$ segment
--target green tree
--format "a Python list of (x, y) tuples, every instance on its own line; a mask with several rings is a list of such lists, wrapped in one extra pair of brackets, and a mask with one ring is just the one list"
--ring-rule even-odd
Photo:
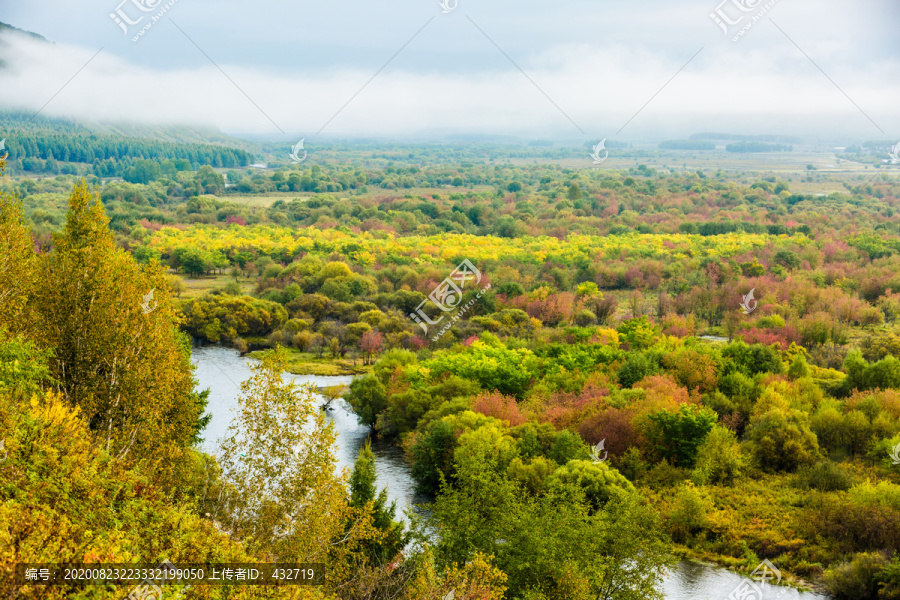
[(735, 479), (740, 476), (745, 466), (745, 461), (734, 433), (730, 430), (717, 425), (712, 428), (705, 440), (698, 450), (693, 477), (698, 485), (715, 484), (732, 485)]
[(659, 372), (660, 368), (656, 362), (647, 353), (639, 352), (629, 354), (627, 359), (619, 369), (617, 373), (619, 384), (623, 387), (631, 387), (636, 383), (645, 377)]
[(609, 501), (603, 510), (592, 511), (578, 486), (568, 486), (555, 492), (534, 496), (527, 494), (513, 482), (477, 460), (458, 462), (456, 485), (443, 488), (434, 505), (433, 521), (440, 534), (436, 555), (442, 564), (464, 564), (478, 553), (493, 555), (497, 566), (507, 575), (509, 597), (572, 597), (605, 600), (662, 600), (661, 583), (667, 567), (672, 564), (657, 514), (630, 493)]
[(0, 193), (0, 327), (14, 332), (22, 330), (31, 317), (25, 311), (29, 308), (28, 300), (37, 281), (37, 267), (38, 259), (33, 250), (33, 241), (24, 220), (20, 201), (4, 193)]
[(655, 342), (656, 334), (653, 326), (646, 317), (639, 317), (627, 320), (620, 325), (617, 330), (622, 337), (629, 345), (631, 349), (638, 350), (648, 349)]
[(605, 462), (594, 462), (590, 460), (573, 460), (556, 469), (548, 482), (548, 486), (576, 486), (580, 488), (589, 504), (594, 509), (604, 506), (607, 502), (621, 494), (635, 492), (634, 486), (620, 473)]
[(814, 464), (821, 459), (818, 442), (815, 434), (809, 429), (806, 416), (798, 411), (793, 410), (787, 411), (776, 408), (753, 418), (745, 434), (761, 467), (767, 470), (794, 472), (799, 466)]
[(420, 493), (435, 494), (440, 490), (442, 481), (448, 480), (453, 474), (453, 458), (456, 445), (456, 437), (453, 425), (447, 419), (440, 419), (431, 423), (423, 435), (419, 436), (411, 448), (410, 453), (413, 462), (411, 472), (416, 482), (417, 489)]
[(649, 415), (649, 419), (655, 426), (651, 435), (655, 438), (657, 449), (663, 457), (681, 467), (690, 468), (694, 466), (699, 448), (717, 420), (717, 414), (710, 409), (682, 404), (678, 413), (673, 414), (666, 411), (662, 411)]
[(531, 351), (523, 348), (508, 348), (493, 336), (484, 336), (487, 340), (476, 340), (465, 351), (437, 354), (429, 360), (423, 362), (423, 366), (430, 369), (434, 375), (448, 373), (478, 382), (484, 390), (492, 391), (497, 390), (503, 394), (522, 398), (532, 379), (536, 375), (533, 371), (536, 365)]
[(344, 398), (352, 408), (361, 424), (372, 426), (376, 424), (378, 416), (385, 408), (387, 404), (387, 390), (379, 378), (370, 373), (362, 377), (357, 378), (352, 381)]
[(374, 538), (364, 543), (364, 551), (371, 561), (379, 565), (390, 561), (403, 549), (408, 537), (402, 522), (395, 521), (396, 502), (388, 503), (387, 489), (377, 490), (377, 477), (374, 454), (368, 440), (360, 450), (350, 477), (350, 506), (368, 512), (373, 526), (378, 533)]
[(731, 361), (731, 368), (750, 376), (762, 373), (769, 373), (780, 374), (784, 372), (784, 365), (781, 360), (780, 353), (774, 348), (760, 344), (749, 345), (742, 341), (735, 341), (727, 345), (722, 352), (722, 356)]

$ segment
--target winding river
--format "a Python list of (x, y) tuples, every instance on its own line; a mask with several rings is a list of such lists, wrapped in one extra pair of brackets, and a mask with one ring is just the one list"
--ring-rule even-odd
[[(200, 389), (210, 389), (208, 410), (212, 418), (205, 432), (205, 450), (215, 453), (216, 441), (225, 436), (231, 417), (231, 409), (235, 407), (240, 384), (252, 374), (249, 367), (253, 359), (242, 357), (235, 350), (215, 346), (195, 347), (192, 356)], [(666, 600), (729, 600), (729, 595), (746, 578), (721, 568), (683, 560), (667, 577), (663, 585)], [(399, 516), (406, 510), (418, 510), (415, 505), (425, 503), (428, 499), (415, 494), (413, 480), (401, 450), (389, 444), (373, 443), (379, 487), (386, 487), (390, 500), (396, 502)], [(337, 400), (327, 414), (337, 433), (337, 456), (339, 468), (351, 469), (359, 450), (370, 433), (368, 427), (359, 425), (355, 416), (342, 400)], [(763, 599), (753, 595), (745, 596), (748, 600), (828, 600), (826, 596), (809, 593), (800, 593), (790, 588), (765, 586)], [(317, 387), (349, 383), (353, 377), (302, 376), (287, 374), (289, 378), (302, 383), (312, 383)]]

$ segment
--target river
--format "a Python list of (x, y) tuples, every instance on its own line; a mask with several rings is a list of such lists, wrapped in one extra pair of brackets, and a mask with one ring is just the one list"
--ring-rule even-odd
[[(215, 346), (195, 347), (192, 356), (200, 389), (210, 389), (208, 411), (213, 416), (204, 434), (206, 451), (214, 453), (217, 440), (223, 438), (230, 422), (231, 410), (235, 406), (241, 382), (249, 378), (252, 359), (240, 356), (236, 350)], [(729, 595), (746, 578), (725, 569), (683, 560), (667, 577), (663, 586), (666, 600), (729, 600)], [(406, 510), (416, 510), (415, 505), (427, 502), (428, 498), (416, 496), (411, 473), (401, 450), (389, 444), (373, 442), (379, 486), (387, 488), (389, 500), (396, 502), (399, 516)], [(359, 449), (364, 443), (369, 433), (368, 427), (359, 425), (355, 416), (341, 399), (332, 403), (332, 409), (327, 412), (328, 418), (333, 422), (337, 436), (337, 467), (351, 469)], [(762, 599), (749, 595), (746, 600), (828, 600), (826, 596), (809, 593), (801, 593), (788, 588), (767, 586)], [(349, 383), (353, 377), (346, 376), (330, 377), (285, 375), (300, 383), (311, 383), (318, 387)]]

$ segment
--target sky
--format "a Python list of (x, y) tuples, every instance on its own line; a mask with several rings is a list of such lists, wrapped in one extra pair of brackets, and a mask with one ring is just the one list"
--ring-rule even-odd
[(13, 34), (0, 36), (0, 108), (90, 120), (214, 126), (228, 133), (283, 138), (421, 137), (438, 139), (451, 134), (507, 135), (588, 143), (603, 139), (628, 141), (682, 138), (701, 131), (809, 136), (828, 142), (900, 138), (900, 42), (896, 33), (900, 12), (898, 0), (724, 0), (572, 0), (536, 1), (417, 0), (371, 1), (99, 0), (0, 0), (0, 21), (45, 36), (51, 45)]

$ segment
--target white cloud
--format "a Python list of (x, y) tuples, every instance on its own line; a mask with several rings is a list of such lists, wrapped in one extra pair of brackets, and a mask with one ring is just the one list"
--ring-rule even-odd
[[(701, 130), (809, 134), (828, 136), (895, 137), (900, 131), (900, 120), (894, 108), (900, 85), (900, 67), (895, 59), (841, 60), (849, 44), (838, 39), (818, 39), (802, 27), (796, 37), (814, 39), (808, 45), (830, 77), (885, 131), (885, 136), (770, 23), (762, 23), (737, 45), (721, 41), (715, 25), (700, 21), (708, 37), (666, 48), (617, 39), (588, 41), (562, 40), (516, 54), (518, 63), (540, 87), (541, 92), (474, 29), (467, 30), (463, 56), (481, 55), (480, 65), (462, 70), (404, 60), (417, 51), (411, 47), (379, 75), (321, 133), (346, 136), (409, 135), (438, 132), (532, 135), (588, 139), (611, 138), (702, 45), (705, 49), (620, 133), (619, 139), (677, 137)], [(307, 136), (308, 141), (371, 78), (375, 68), (263, 67), (222, 63), (221, 67), (259, 109), (212, 64), (194, 61), (175, 67), (152, 67), (104, 50), (45, 107), (43, 114), (98, 120), (209, 124), (230, 132), (279, 133), (266, 114), (285, 132)], [(38, 111), (97, 50), (70, 44), (45, 44), (10, 33), (1, 54), (11, 69), (0, 72), (0, 107)], [(151, 30), (147, 35), (172, 35), (168, 24)], [(446, 48), (446, 63), (452, 67), (454, 48)], [(543, 93), (584, 131), (582, 135)], [(535, 27), (533, 14), (516, 18)], [(796, 17), (786, 10), (782, 18), (794, 24)], [(184, 38), (184, 52), (197, 52)]]

